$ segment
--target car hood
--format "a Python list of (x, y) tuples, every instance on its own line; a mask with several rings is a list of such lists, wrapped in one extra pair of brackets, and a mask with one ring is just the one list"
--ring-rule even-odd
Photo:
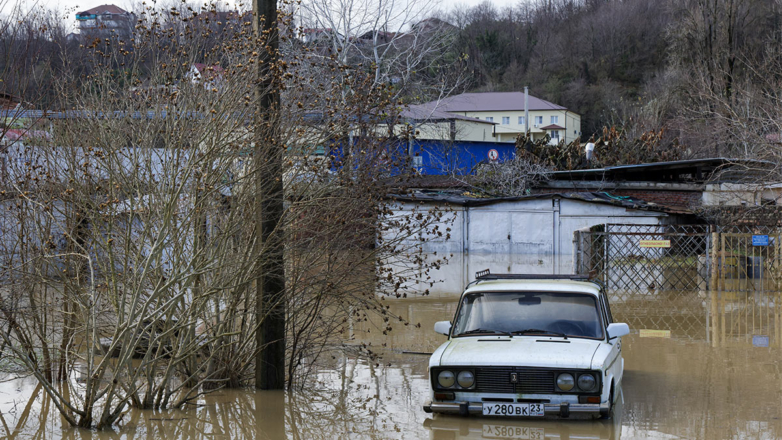
[(480, 366), (486, 365), (495, 366), (520, 366), (587, 369), (591, 369), (592, 359), (602, 341), (573, 338), (565, 340), (559, 338), (524, 336), (511, 338), (493, 336), (489, 337), (464, 337), (451, 339), (441, 354), (439, 365)]

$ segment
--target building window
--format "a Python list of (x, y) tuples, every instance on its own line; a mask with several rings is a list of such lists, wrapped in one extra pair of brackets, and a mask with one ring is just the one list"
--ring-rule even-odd
[(493, 122), (493, 117), (486, 117), (486, 121), (491, 122)]
[(543, 123), (543, 116), (535, 116), (534, 123), (535, 121), (535, 125), (542, 125)]
[(525, 125), (525, 117), (523, 116), (519, 116), (518, 119), (518, 124), (521, 125)]
[(509, 125), (510, 123), (510, 118), (508, 117), (502, 117), (502, 125)]
[(551, 116), (550, 119), (550, 123), (553, 124), (559, 123), (558, 122), (558, 116)]
[(553, 130), (550, 132), (550, 136), (552, 140), (559, 140), (560, 136), (560, 134), (559, 130)]

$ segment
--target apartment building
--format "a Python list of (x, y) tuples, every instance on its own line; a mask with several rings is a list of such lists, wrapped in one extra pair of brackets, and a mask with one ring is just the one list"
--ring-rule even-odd
[(484, 120), (494, 124), (493, 140), (497, 142), (514, 142), (518, 135), (528, 130), (535, 141), (549, 135), (553, 144), (563, 140), (568, 143), (580, 138), (581, 132), (581, 119), (580, 115), (564, 107), (533, 96), (528, 96), (527, 104), (529, 121), (525, 118), (525, 94), (521, 92), (486, 92), (484, 93), (466, 93), (446, 98), (438, 102), (431, 102), (424, 105), (435, 107), (439, 110), (467, 117)]

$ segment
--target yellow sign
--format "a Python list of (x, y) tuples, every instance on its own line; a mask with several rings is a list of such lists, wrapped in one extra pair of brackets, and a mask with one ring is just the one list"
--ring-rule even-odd
[(670, 240), (640, 240), (640, 248), (670, 248), (671, 244)]
[(640, 337), (659, 338), (671, 338), (671, 330), (659, 330), (645, 329), (641, 329), (639, 332)]

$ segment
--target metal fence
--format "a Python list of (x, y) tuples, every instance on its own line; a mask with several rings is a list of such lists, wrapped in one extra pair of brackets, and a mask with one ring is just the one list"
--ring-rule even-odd
[(590, 273), (604, 283), (611, 302), (614, 315), (636, 329), (656, 332), (667, 336), (706, 340), (715, 345), (748, 342), (758, 345), (779, 345), (782, 340), (782, 302), (780, 298), (782, 275), (782, 232), (781, 228), (736, 225), (724, 227), (701, 225), (643, 225), (607, 224), (575, 232), (575, 269), (581, 273)]

